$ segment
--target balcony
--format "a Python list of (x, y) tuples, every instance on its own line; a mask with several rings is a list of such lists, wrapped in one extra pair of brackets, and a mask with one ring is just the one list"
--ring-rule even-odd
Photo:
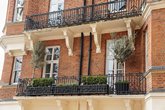
[(46, 83), (42, 83), (41, 85), (35, 85), (38, 84), (38, 80), (34, 79), (24, 79), (20, 80), (20, 81), (17, 88), (17, 96), (49, 96), (54, 95), (58, 96), (63, 95), (107, 95), (111, 94), (120, 95), (130, 95), (145, 94), (146, 92), (146, 80), (142, 73), (129, 73), (129, 74), (122, 75), (124, 74), (111, 75), (101, 76), (103, 75), (95, 76), (81, 76), (83, 77), (70, 76), (58, 77), (53, 80), (53, 83), (49, 84), (51, 85), (46, 85)]
[(81, 7), (59, 11), (46, 13), (39, 14), (28, 16), (26, 17), (25, 30), (26, 31), (41, 29), (45, 28), (62, 27), (78, 25), (96, 22), (101, 21), (113, 20), (118, 19), (132, 17), (140, 16), (141, 15), (145, 5), (145, 0), (137, 0), (139, 1), (130, 0), (128, 3), (128, 0), (117, 0), (119, 1), (115, 1), (98, 4)]

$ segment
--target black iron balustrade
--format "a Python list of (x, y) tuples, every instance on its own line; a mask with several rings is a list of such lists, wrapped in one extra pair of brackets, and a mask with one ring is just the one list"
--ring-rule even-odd
[(96, 22), (96, 21), (105, 20), (109, 20), (122, 18), (127, 17), (137, 16), (141, 15), (145, 5), (146, 0), (118, 0), (114, 1), (104, 3), (98, 4), (97, 4), (81, 7), (70, 9), (46, 13), (29, 16), (26, 17), (25, 28), (26, 31), (31, 30), (47, 28), (54, 27), (61, 27), (75, 25), (79, 25), (83, 23)]
[(143, 75), (142, 73), (129, 73), (125, 74), (118, 74), (114, 75), (114, 74), (103, 76), (82, 76), (82, 81), (81, 85), (78, 85), (79, 81), (78, 82), (79, 78), (76, 76), (69, 76), (59, 77), (53, 81), (55, 83), (49, 86), (42, 86), (34, 87), (33, 84), (33, 79), (24, 79), (20, 80), (20, 81), (17, 88), (17, 96), (34, 96), (61, 95), (88, 95), (103, 94), (101, 95), (110, 94), (124, 95), (139, 94), (145, 94), (146, 92), (146, 79)]

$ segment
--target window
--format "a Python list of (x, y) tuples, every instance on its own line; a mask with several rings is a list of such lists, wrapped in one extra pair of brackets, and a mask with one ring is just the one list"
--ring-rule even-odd
[(107, 48), (106, 63), (106, 74), (123, 74), (124, 72), (124, 64), (118, 63), (114, 58), (112, 47), (113, 45), (113, 40), (108, 40), (107, 43)]
[(14, 18), (14, 22), (17, 22), (22, 21), (23, 15), (24, 1), (25, 0), (16, 0), (15, 11)]
[(51, 26), (60, 24), (60, 23), (62, 19), (62, 14), (61, 10), (65, 9), (64, 8), (64, 0), (50, 0), (50, 5), (49, 12), (51, 12), (58, 11), (55, 13), (50, 13), (49, 15), (49, 19), (48, 24), (52, 25)]
[(109, 9), (111, 13), (124, 11), (126, 8), (126, 0), (108, 0), (110, 1), (109, 8)]
[(60, 51), (60, 47), (59, 46), (55, 46), (53, 47), (48, 47), (46, 48), (45, 63), (46, 61), (44, 68), (44, 72), (43, 77), (49, 78), (50, 77), (54, 77), (58, 75), (58, 71), (59, 61)]
[(148, 53), (149, 44), (148, 33), (146, 30), (145, 35), (145, 69), (147, 72), (148, 66), (148, 55), (149, 51)]
[(17, 56), (16, 58), (15, 56), (14, 62), (13, 71), (12, 82), (14, 83), (18, 83), (20, 76), (22, 68), (22, 63), (23, 57), (21, 56)]

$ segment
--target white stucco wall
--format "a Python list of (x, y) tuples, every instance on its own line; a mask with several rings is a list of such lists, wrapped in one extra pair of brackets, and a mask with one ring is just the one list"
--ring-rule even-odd
[(0, 110), (21, 110), (21, 107), (17, 101), (7, 101), (3, 102), (0, 102)]
[(165, 110), (165, 93), (151, 93), (147, 95), (145, 99), (145, 110)]

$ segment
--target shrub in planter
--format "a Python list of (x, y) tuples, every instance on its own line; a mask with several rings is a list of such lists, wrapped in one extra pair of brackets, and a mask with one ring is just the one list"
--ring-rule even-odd
[(54, 83), (54, 79), (52, 78), (36, 78), (38, 79), (33, 79), (32, 84), (33, 87), (39, 87), (46, 86), (50, 86)]
[(129, 82), (125, 80), (126, 81), (119, 81), (115, 83), (116, 88), (116, 92), (117, 94), (121, 94), (128, 93), (129, 89)]
[(83, 78), (82, 76), (82, 81), (83, 85), (89, 85), (102, 84), (107, 84), (107, 80), (106, 76), (96, 76), (98, 77), (94, 76), (84, 76)]
[(56, 94), (62, 94), (60, 95), (71, 94), (69, 95), (74, 94), (78, 93), (78, 84), (77, 83), (73, 83), (65, 84), (61, 83), (63, 84), (58, 84), (58, 85), (54, 87), (53, 93)]

